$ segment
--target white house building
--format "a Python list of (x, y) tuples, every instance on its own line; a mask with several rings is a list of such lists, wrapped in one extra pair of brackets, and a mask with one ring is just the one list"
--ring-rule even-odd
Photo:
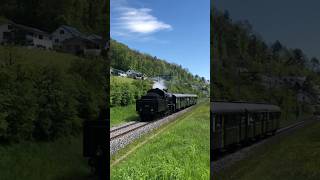
[(33, 48), (35, 47), (39, 48), (48, 49), (52, 49), (53, 47), (51, 39), (51, 36), (47, 33), (38, 29), (11, 22), (0, 25), (0, 44), (14, 44), (21, 45)]
[(134, 70), (131, 69), (126, 72), (127, 76), (135, 79), (144, 79), (144, 78), (143, 74)]
[(10, 24), (6, 23), (7, 24), (1, 24), (0, 27), (0, 44), (1, 44), (5, 43), (7, 39), (9, 39), (10, 34), (9, 33), (11, 32), (12, 26)]
[(62, 25), (51, 34), (53, 43), (54, 46), (61, 47), (64, 40), (76, 37), (83, 37), (84, 35), (75, 28), (69, 26), (63, 25)]

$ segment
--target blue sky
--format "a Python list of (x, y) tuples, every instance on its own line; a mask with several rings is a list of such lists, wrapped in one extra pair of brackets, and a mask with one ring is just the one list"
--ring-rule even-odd
[(210, 0), (200, 0), (202, 1), (189, 0), (111, 0), (111, 38), (123, 43), (136, 50), (156, 56), (169, 62), (179, 64), (188, 69), (193, 74), (197, 74), (208, 79), (210, 78)]

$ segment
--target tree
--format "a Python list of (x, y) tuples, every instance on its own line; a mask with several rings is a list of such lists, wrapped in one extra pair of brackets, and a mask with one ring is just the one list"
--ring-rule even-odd
[(317, 71), (319, 68), (320, 63), (318, 59), (315, 57), (314, 57), (310, 60), (311, 62), (311, 63), (313, 71)]

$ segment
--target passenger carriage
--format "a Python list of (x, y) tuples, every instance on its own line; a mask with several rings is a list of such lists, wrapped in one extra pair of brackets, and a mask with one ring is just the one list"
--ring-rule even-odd
[(258, 139), (264, 136), (270, 135), (275, 133), (279, 127), (280, 117), (281, 112), (279, 107), (275, 105), (258, 103), (236, 102), (211, 102), (211, 121), (212, 119), (211, 138), (213, 139), (211, 142), (211, 148), (214, 152), (223, 150), (234, 146), (239, 144), (246, 143), (252, 140)]

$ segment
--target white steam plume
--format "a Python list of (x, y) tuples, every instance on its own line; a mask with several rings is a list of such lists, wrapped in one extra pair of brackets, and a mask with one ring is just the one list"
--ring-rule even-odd
[(153, 88), (153, 89), (158, 88), (163, 90), (168, 88), (166, 86), (165, 84), (165, 81), (164, 80), (159, 78), (157, 81), (154, 81)]

